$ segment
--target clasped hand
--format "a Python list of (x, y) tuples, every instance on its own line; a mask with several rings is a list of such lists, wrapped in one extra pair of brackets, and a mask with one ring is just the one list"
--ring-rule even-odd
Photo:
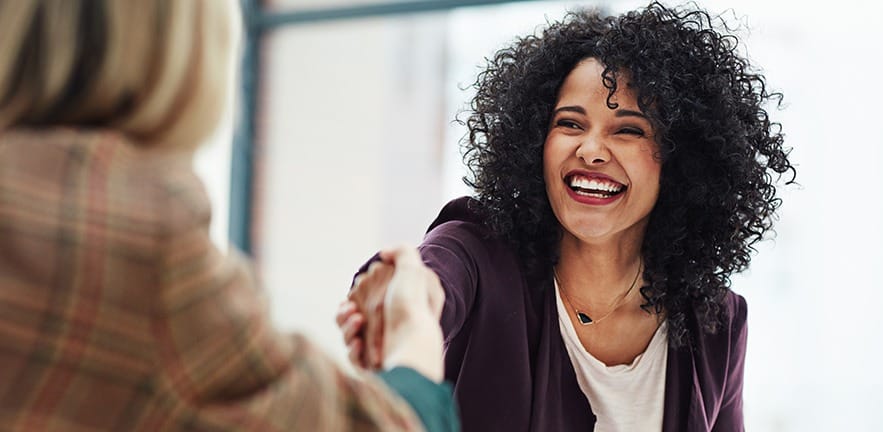
[(371, 264), (367, 271), (357, 276), (347, 299), (340, 306), (336, 318), (349, 351), (349, 358), (355, 365), (369, 369), (390, 369), (397, 366), (410, 367), (436, 382), (443, 380), (442, 337), (439, 321), (444, 301), (444, 292), (436, 274), (424, 265), (415, 248), (399, 247), (380, 252), (380, 260)]

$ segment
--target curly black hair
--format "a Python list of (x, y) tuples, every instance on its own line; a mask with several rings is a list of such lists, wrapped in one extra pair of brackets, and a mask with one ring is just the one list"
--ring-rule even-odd
[(738, 51), (739, 41), (723, 18), (712, 16), (695, 6), (674, 8), (652, 3), (645, 8), (609, 18), (590, 10), (568, 13), (561, 21), (550, 23), (540, 34), (524, 37), (494, 55), (473, 84), (477, 91), (464, 122), (469, 131), (463, 142), (464, 160), (472, 173), (463, 180), (475, 190), (478, 208), (490, 230), (515, 246), (530, 278), (547, 278), (556, 261), (561, 229), (548, 201), (543, 178), (543, 146), (560, 86), (569, 72), (582, 60), (595, 57), (605, 68), (601, 77), (609, 92), (607, 105), (616, 108), (610, 98), (616, 90), (618, 73), (626, 72), (640, 108), (653, 122), (662, 163), (659, 198), (652, 212), (642, 247), (647, 285), (641, 288), (647, 310), (663, 311), (669, 324), (669, 340), (674, 347), (689, 344), (693, 337), (687, 320), (694, 320), (701, 331), (715, 333), (725, 318), (724, 303), (732, 274), (748, 268), (754, 244), (770, 232), (780, 200), (776, 195), (776, 183), (789, 171), (791, 183), (797, 174), (783, 145), (781, 125), (770, 120), (765, 105), (781, 105), (782, 94), (768, 91), (765, 79)]

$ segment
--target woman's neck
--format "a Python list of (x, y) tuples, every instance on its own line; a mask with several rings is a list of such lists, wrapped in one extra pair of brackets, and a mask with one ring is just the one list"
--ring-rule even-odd
[(571, 299), (581, 304), (598, 306), (609, 304), (624, 293), (638, 277), (637, 283), (641, 282), (638, 272), (641, 265), (641, 239), (611, 241), (592, 243), (582, 241), (566, 232), (561, 240), (559, 261), (556, 268), (559, 281)]

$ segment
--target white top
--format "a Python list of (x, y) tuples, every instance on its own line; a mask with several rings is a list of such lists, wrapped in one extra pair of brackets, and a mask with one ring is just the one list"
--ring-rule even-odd
[(666, 369), (668, 356), (666, 323), (660, 325), (644, 353), (637, 356), (631, 364), (608, 367), (589, 353), (581, 344), (567, 312), (562, 302), (560, 290), (556, 280), (555, 285), (561, 335), (564, 341), (581, 389), (586, 396), (597, 419), (595, 430), (599, 432), (638, 431), (661, 431), (663, 419)]

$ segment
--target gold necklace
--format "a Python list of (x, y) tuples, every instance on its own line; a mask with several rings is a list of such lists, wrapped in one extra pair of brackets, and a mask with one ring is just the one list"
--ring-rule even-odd
[(553, 267), (553, 275), (565, 300), (574, 311), (579, 322), (584, 326), (592, 325), (599, 323), (610, 316), (621, 307), (624, 299), (628, 297), (628, 296), (635, 286), (643, 265), (642, 260), (639, 264), (638, 270), (631, 284), (624, 294), (617, 299), (611, 306), (612, 308), (608, 313), (597, 319), (593, 319), (587, 314), (576, 308), (563, 287), (557, 274), (557, 270)]

